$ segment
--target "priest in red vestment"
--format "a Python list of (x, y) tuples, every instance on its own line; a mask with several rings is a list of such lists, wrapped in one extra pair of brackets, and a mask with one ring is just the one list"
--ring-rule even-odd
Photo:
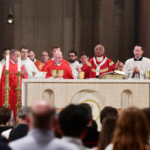
[(113, 61), (108, 58), (104, 55), (105, 51), (103, 46), (102, 45), (98, 45), (94, 48), (95, 56), (88, 61), (83, 66), (81, 69), (77, 66), (77, 71), (84, 71), (85, 73), (85, 78), (98, 78), (105, 73), (109, 72), (114, 71), (117, 66), (119, 65), (119, 60), (116, 64), (116, 67)]
[[(9, 70), (11, 73), (9, 76), (9, 88), (10, 86), (9, 95), (9, 105), (10, 103), (9, 109), (12, 110), (13, 108), (14, 113), (14, 117), (16, 117), (16, 106), (15, 106), (17, 102), (17, 93), (16, 89), (17, 85), (17, 76), (15, 74), (18, 70), (18, 66), (17, 61), (18, 63), (18, 57), (17, 57), (19, 53), (19, 51), (14, 49), (13, 48), (10, 52), (9, 68)], [(3, 88), (5, 85), (5, 75), (2, 73), (1, 83), (2, 97), (0, 105), (3, 106), (3, 105), (5, 101), (5, 90)], [(20, 79), (25, 78), (26, 80), (27, 76), (26, 71), (23, 66), (22, 68), (21, 66), (21, 71), (23, 74), (22, 78)], [(3, 68), (3, 71), (7, 70), (6, 69), (6, 63)]]
[[(63, 55), (62, 57), (62, 52), (58, 51), (56, 53), (55, 51), (54, 57), (54, 61), (52, 62), (47, 66), (45, 71), (47, 72), (46, 78), (48, 78), (52, 77), (52, 72), (51, 74), (52, 70), (64, 70), (64, 75), (62, 76), (64, 80), (65, 79), (74, 79), (73, 76), (71, 69), (66, 65), (67, 64), (63, 62), (62, 59)], [(59, 76), (57, 73), (56, 78), (59, 78)]]
[[(46, 67), (52, 62), (54, 62), (54, 56), (55, 52), (60, 51), (61, 51), (61, 49), (58, 45), (54, 45), (52, 48), (52, 50), (53, 58), (52, 58), (46, 62), (45, 63), (41, 71), (45, 71), (44, 72), (46, 71)], [(65, 63), (71, 70), (69, 63), (64, 59), (62, 59), (61, 62)]]

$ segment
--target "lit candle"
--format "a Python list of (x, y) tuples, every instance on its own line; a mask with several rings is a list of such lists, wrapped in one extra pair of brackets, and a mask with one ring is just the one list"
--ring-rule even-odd
[(18, 72), (22, 71), (21, 70), (21, 54), (19, 52), (18, 57)]
[(6, 70), (9, 70), (9, 62), (10, 52), (8, 50), (6, 53)]

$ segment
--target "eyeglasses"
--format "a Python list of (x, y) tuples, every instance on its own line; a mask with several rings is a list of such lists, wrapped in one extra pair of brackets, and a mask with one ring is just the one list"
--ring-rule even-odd
[(70, 55), (67, 57), (74, 57), (76, 56)]
[(47, 56), (49, 55), (41, 55), (42, 57)]

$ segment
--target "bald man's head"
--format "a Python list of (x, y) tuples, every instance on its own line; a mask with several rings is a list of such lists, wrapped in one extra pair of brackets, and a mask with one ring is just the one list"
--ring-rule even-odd
[(95, 55), (96, 57), (100, 57), (104, 55), (105, 51), (104, 48), (105, 47), (101, 45), (97, 45), (94, 49)]
[(56, 51), (54, 54), (54, 63), (58, 64), (61, 63), (62, 57), (63, 59), (62, 52), (60, 51)]
[(40, 100), (31, 107), (31, 111), (30, 115), (31, 123), (30, 123), (32, 127), (37, 128), (46, 129), (50, 129), (52, 125), (54, 119), (55, 113), (55, 109), (53, 105), (47, 101), (43, 100)]

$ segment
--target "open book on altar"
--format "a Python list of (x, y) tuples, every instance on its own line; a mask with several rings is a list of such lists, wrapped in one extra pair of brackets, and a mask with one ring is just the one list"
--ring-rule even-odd
[(115, 70), (114, 71), (105, 73), (98, 78), (101, 79), (124, 79), (125, 77), (125, 73), (123, 71)]

